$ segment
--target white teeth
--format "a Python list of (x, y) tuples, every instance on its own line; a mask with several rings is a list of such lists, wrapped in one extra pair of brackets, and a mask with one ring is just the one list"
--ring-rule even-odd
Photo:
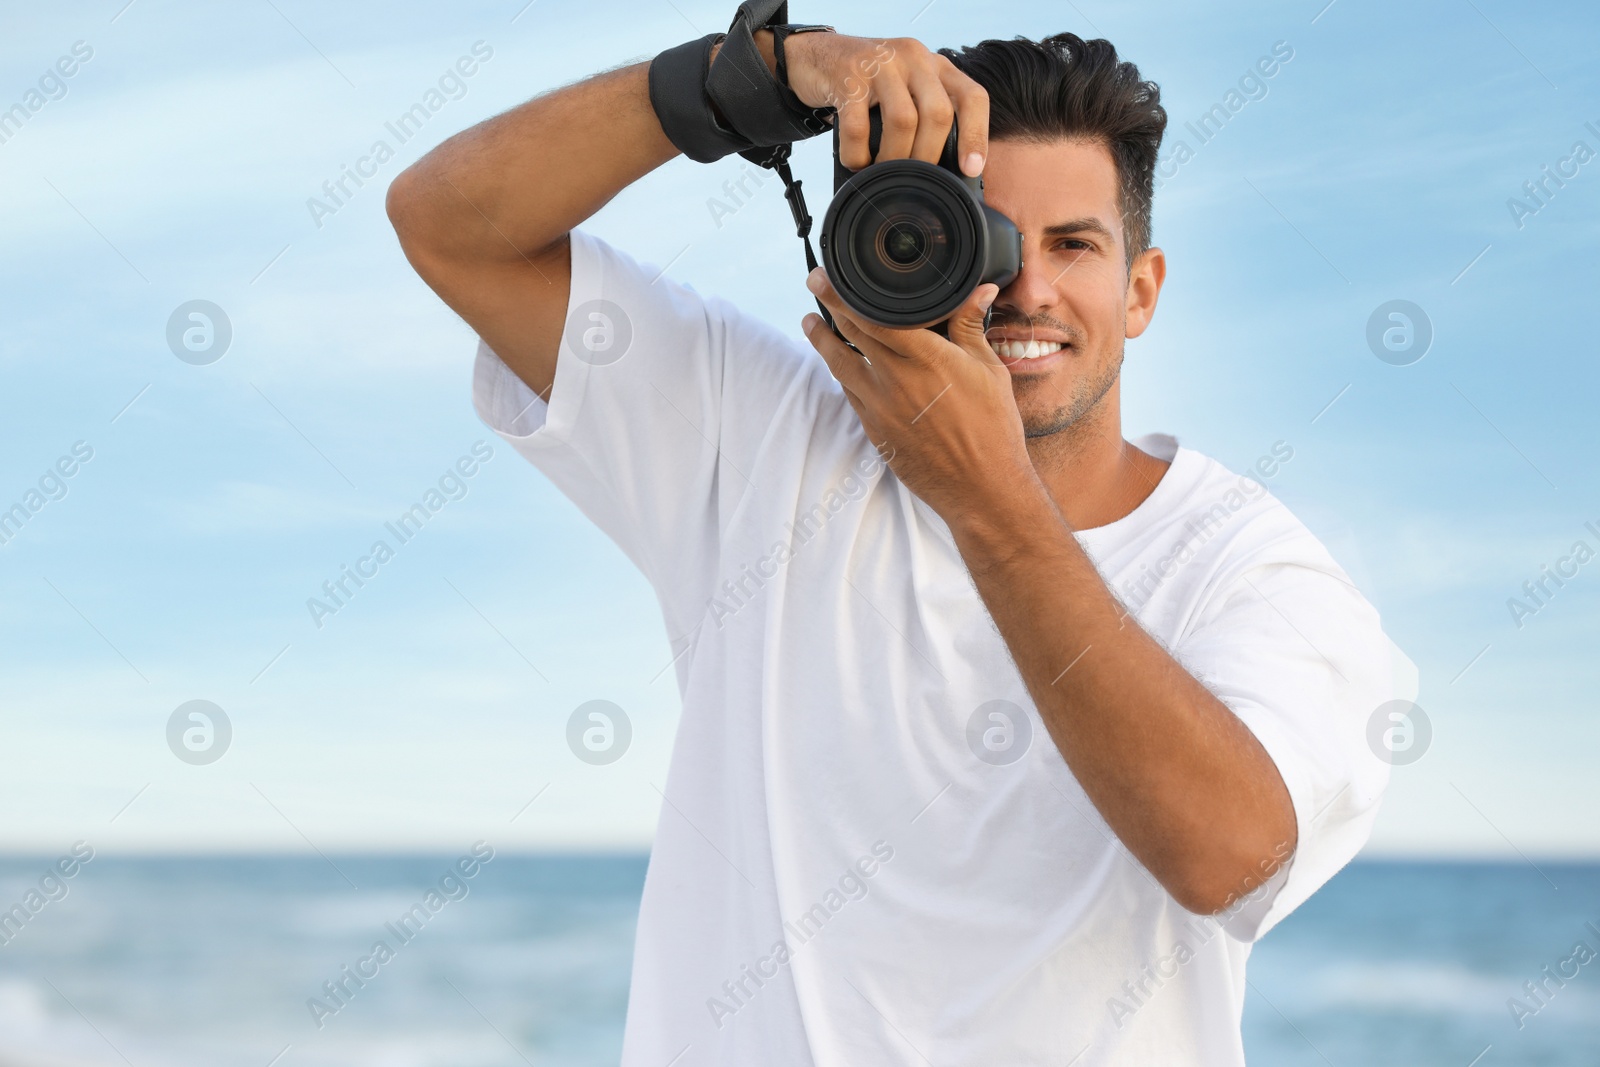
[(991, 346), (996, 353), (1008, 359), (1030, 359), (1060, 351), (1063, 346), (1059, 342), (1030, 340), (1025, 342), (1011, 341), (991, 342)]

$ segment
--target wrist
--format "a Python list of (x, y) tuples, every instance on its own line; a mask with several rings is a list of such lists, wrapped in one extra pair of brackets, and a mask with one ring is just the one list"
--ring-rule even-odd
[[(769, 29), (758, 29), (752, 35), (755, 43), (763, 59), (776, 79), (777, 73), (777, 63), (773, 31)], [(709, 61), (714, 62), (724, 43), (720, 41), (713, 46)]]
[(1070, 538), (1073, 531), (1042, 482), (1031, 469), (1012, 491), (988, 497), (974, 506), (965, 507), (957, 514), (943, 516), (962, 555), (971, 570), (985, 570), (1055, 551), (1064, 536)]
[[(773, 32), (769, 29), (760, 29), (753, 32), (752, 37), (765, 63), (776, 79), (777, 64)], [(713, 99), (709, 104), (716, 119), (725, 129), (731, 125)], [(714, 63), (724, 43), (720, 40), (712, 48), (708, 64)]]

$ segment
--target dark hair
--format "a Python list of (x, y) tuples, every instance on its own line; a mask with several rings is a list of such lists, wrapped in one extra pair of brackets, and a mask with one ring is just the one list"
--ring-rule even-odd
[(1083, 138), (1105, 142), (1116, 164), (1120, 186), (1120, 208), (1129, 263), (1150, 246), (1154, 170), (1167, 119), (1156, 83), (1142, 80), (1136, 65), (1118, 58), (1115, 47), (1106, 39), (1085, 40), (1067, 31), (1036, 41), (1019, 36), (1010, 40), (988, 39), (975, 46), (937, 50), (988, 92), (990, 101), (990, 138), (1035, 142)]

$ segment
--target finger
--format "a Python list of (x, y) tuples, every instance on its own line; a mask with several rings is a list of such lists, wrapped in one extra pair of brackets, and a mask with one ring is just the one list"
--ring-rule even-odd
[(835, 124), (839, 132), (840, 151), (840, 162), (851, 171), (861, 170), (871, 162), (869, 151), (870, 120), (868, 112), (869, 103), (865, 95), (852, 95), (839, 102), (836, 109)]
[[(874, 363), (885, 365), (891, 360), (901, 356), (889, 342), (885, 328), (861, 321), (832, 286), (823, 267), (819, 267), (807, 277), (807, 285), (830, 314), (840, 333)], [(902, 334), (909, 331), (897, 331)]]
[[(900, 356), (898, 352), (867, 333), (867, 325), (850, 318), (850, 309), (839, 310), (834, 307), (827, 307), (834, 320), (834, 328), (851, 344), (856, 347), (856, 352), (875, 370), (889, 366)], [(878, 382), (878, 375), (873, 375), (874, 382)]]
[[(854, 318), (850, 309), (837, 299), (831, 304), (824, 302), (831, 315), (838, 334), (864, 358), (868, 365), (876, 369), (889, 367), (900, 355), (876, 337), (867, 333), (868, 325)], [(876, 372), (873, 377), (875, 382), (882, 382)]]
[(942, 343), (936, 336), (924, 329), (896, 329), (861, 320), (833, 287), (824, 268), (818, 267), (807, 279), (807, 285), (832, 316), (841, 333), (875, 363), (886, 364), (894, 359), (917, 358), (926, 359), (936, 354), (930, 350)]
[(875, 443), (883, 438), (876, 425), (870, 420), (867, 408), (860, 395), (846, 388), (843, 392), (847, 402), (855, 413), (866, 435), (869, 442), (874, 444), (874, 448), (879, 450), (880, 456), (892, 455), (892, 451)]
[(856, 351), (852, 350), (831, 331), (820, 315), (809, 313), (802, 319), (802, 328), (808, 340), (822, 357), (853, 403), (859, 393), (870, 391), (874, 386), (871, 368)]
[(916, 103), (918, 120), (911, 157), (937, 165), (942, 156), (955, 113), (954, 106), (941, 79), (932, 71), (922, 70), (912, 77), (910, 91)]
[(897, 69), (886, 70), (873, 85), (877, 96), (882, 128), (879, 149), (874, 162), (909, 157), (919, 124), (918, 107)]
[(989, 344), (985, 330), (986, 312), (998, 295), (999, 287), (993, 283), (984, 283), (976, 288), (950, 318), (947, 329), (949, 340), (982, 362), (1004, 366), (998, 355)]
[(941, 81), (955, 108), (958, 131), (958, 155), (963, 173), (970, 177), (981, 173), (986, 162), (989, 148), (990, 99), (987, 90), (957, 68), (947, 60), (941, 76)]

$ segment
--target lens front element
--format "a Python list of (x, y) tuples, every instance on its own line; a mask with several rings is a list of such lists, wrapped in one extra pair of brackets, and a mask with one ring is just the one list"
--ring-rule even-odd
[(843, 300), (865, 319), (891, 327), (923, 327), (949, 317), (979, 282), (985, 261), (986, 222), (981, 207), (969, 190), (950, 171), (919, 160), (899, 159), (868, 165), (843, 186), (830, 205), (820, 234), (824, 264)]

